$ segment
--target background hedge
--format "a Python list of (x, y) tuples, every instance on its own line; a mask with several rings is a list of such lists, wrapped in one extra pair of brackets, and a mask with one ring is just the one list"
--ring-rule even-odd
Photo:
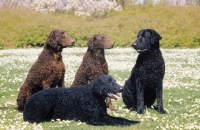
[(193, 48), (200, 47), (200, 6), (180, 6), (154, 5), (138, 5), (136, 6), (125, 6), (122, 11), (118, 12), (111, 10), (107, 11), (103, 14), (94, 13), (90, 16), (76, 16), (71, 13), (41, 12), (36, 12), (32, 10), (4, 8), (0, 8), (0, 49), (11, 48), (34, 47), (43, 46), (49, 33), (54, 29), (62, 29), (67, 31), (71, 37), (73, 37), (76, 41), (75, 46), (80, 47), (86, 46), (87, 40), (95, 34), (100, 33), (104, 34), (111, 40), (115, 42), (115, 46), (122, 47), (130, 47), (131, 43), (136, 39), (136, 36), (139, 30), (146, 28), (151, 28), (156, 30), (163, 38), (161, 41), (161, 48)]

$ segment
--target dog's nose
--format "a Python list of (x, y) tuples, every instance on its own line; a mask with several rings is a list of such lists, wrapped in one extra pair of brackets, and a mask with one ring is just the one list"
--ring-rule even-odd
[(114, 46), (114, 42), (112, 42), (112, 49)]
[(137, 43), (135, 41), (132, 45), (133, 47), (137, 46)]
[(120, 87), (120, 92), (122, 92), (124, 88), (122, 87)]
[(75, 40), (71, 40), (71, 43), (74, 44), (75, 42)]

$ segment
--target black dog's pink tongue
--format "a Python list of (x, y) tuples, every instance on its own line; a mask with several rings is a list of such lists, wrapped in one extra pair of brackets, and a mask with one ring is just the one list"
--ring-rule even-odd
[(115, 100), (120, 100), (122, 98), (117, 94), (112, 95), (117, 99)]
[(120, 100), (122, 98), (117, 94), (109, 93), (108, 95), (114, 99), (116, 100)]

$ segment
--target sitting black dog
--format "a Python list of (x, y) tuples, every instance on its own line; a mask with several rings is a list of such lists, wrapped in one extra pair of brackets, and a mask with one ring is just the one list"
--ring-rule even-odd
[(123, 101), (127, 107), (129, 109), (135, 111), (140, 114), (144, 113), (145, 106), (146, 107), (151, 107), (157, 98), (157, 108), (159, 113), (165, 113), (165, 111), (163, 107), (163, 101), (162, 97), (163, 91), (163, 83), (162, 81), (164, 77), (165, 69), (165, 64), (160, 49), (159, 40), (163, 39), (162, 38), (155, 30), (149, 29), (144, 29), (140, 31), (139, 32), (137, 36), (137, 40), (133, 42), (132, 46), (139, 54), (135, 65), (132, 70), (131, 75), (127, 81), (125, 82), (124, 89), (122, 93)]
[(118, 117), (112, 117), (107, 114), (107, 109), (105, 101), (105, 97), (109, 97), (113, 99), (118, 99), (121, 97), (117, 93), (122, 92), (123, 88), (118, 84), (116, 82), (111, 76), (107, 75), (100, 75), (98, 78), (89, 84), (82, 86), (67, 88), (52, 88), (40, 91), (32, 95), (25, 105), (23, 114), (24, 120), (32, 123), (36, 122), (37, 123), (54, 119), (69, 120), (82, 121), (92, 125), (118, 125), (125, 126), (133, 124), (138, 123), (137, 121), (133, 121)]

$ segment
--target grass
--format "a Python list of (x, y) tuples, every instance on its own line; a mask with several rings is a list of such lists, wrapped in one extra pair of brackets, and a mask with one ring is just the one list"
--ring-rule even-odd
[[(108, 111), (109, 115), (127, 118), (133, 120), (139, 121), (139, 124), (128, 127), (102, 126), (91, 126), (82, 122), (66, 121), (54, 121), (37, 124), (31, 124), (23, 121), (22, 114), (15, 110), (11, 109), (0, 109), (0, 130), (58, 130), (62, 129), (77, 130), (128, 130), (164, 130), (168, 129), (172, 130), (176, 129), (185, 130), (196, 130), (200, 129), (200, 118), (199, 114), (200, 108), (200, 99), (199, 95), (200, 89), (200, 72), (199, 74), (200, 59), (199, 55), (200, 49), (162, 49), (164, 60), (165, 58), (166, 70), (165, 77), (163, 81), (164, 87), (163, 99), (164, 101), (164, 107), (168, 113), (166, 114), (158, 114), (154, 109), (146, 109), (144, 115), (140, 115), (135, 112), (131, 112), (125, 108), (125, 106), (122, 100), (118, 101), (113, 101), (114, 106), (118, 111), (114, 112)], [(0, 73), (1, 71), (0, 80), (0, 106), (16, 106), (16, 99), (19, 88), (22, 84), (30, 67), (37, 58), (42, 49), (40, 48), (35, 49), (20, 49), (0, 50)], [(106, 59), (108, 63), (110, 74), (116, 79), (119, 84), (123, 85), (125, 81), (128, 77), (137, 57), (137, 54), (135, 50), (131, 48), (114, 48), (110, 50), (106, 50)], [(86, 48), (67, 48), (63, 50), (63, 60), (66, 67), (65, 82), (66, 86), (70, 85), (73, 79), (77, 69), (80, 64), (83, 54), (86, 52)]]
[(47, 36), (54, 29), (62, 29), (67, 31), (76, 41), (75, 46), (80, 47), (86, 46), (87, 40), (95, 34), (98, 33), (102, 33), (106, 35), (109, 39), (115, 42), (115, 46), (122, 47), (129, 47), (136, 37), (137, 33), (142, 29), (147, 28), (152, 28), (156, 30), (163, 37), (161, 47), (164, 48), (191, 48), (200, 47), (200, 22), (196, 22), (200, 20), (200, 10), (199, 6), (175, 6), (159, 5), (155, 6), (149, 5), (139, 5), (135, 6), (127, 6), (123, 7), (123, 11), (119, 12), (111, 11), (107, 11), (104, 15), (100, 15), (92, 17), (79, 17), (69, 13), (36, 12), (31, 10), (17, 9), (1, 8), (0, 11), (0, 36), (0, 49), (11, 48), (17, 48), (33, 46), (41, 46), (45, 43)]

